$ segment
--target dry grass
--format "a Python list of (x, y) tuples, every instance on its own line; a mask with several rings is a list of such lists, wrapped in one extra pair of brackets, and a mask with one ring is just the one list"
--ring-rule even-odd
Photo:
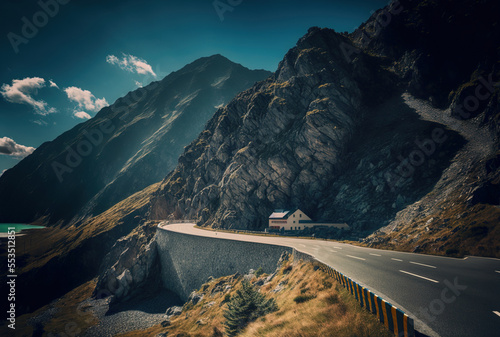
[[(260, 290), (265, 296), (275, 298), (280, 309), (276, 312), (265, 316), (251, 323), (247, 327), (239, 336), (253, 337), (258, 336), (335, 336), (339, 337), (350, 336), (388, 337), (393, 335), (382, 326), (374, 316), (359, 306), (355, 299), (331, 277), (316, 268), (314, 264), (309, 262), (297, 262), (289, 261), (284, 264), (277, 274), (270, 282), (263, 285)], [(165, 328), (158, 325), (144, 331), (135, 331), (120, 336), (124, 337), (154, 336), (165, 331), (170, 336), (185, 336), (210, 337), (220, 335), (224, 332), (223, 319), (223, 312), (226, 307), (223, 301), (227, 294), (233, 295), (236, 290), (241, 287), (242, 277), (231, 276), (217, 279), (206, 284), (199, 290), (205, 294), (203, 299), (195, 305), (189, 303), (185, 305), (182, 314), (171, 320), (171, 326)], [(212, 290), (220, 283), (232, 286), (231, 291), (212, 294)], [(303, 295), (309, 298), (306, 302), (296, 303), (293, 299)], [(253, 276), (252, 283), (265, 279), (268, 275), (264, 274), (258, 278)], [(280, 284), (284, 287), (281, 291), (273, 292)]]
[(63, 335), (79, 335), (91, 326), (95, 325), (97, 321), (94, 315), (88, 311), (86, 307), (79, 304), (90, 297), (95, 286), (95, 279), (80, 286), (69, 292), (54, 303), (43, 307), (32, 313), (23, 315), (17, 318), (16, 323), (16, 336), (21, 336), (25, 337), (32, 336), (33, 332), (32, 326), (28, 323), (29, 319), (35, 317), (52, 308), (56, 312), (53, 317), (43, 327), (45, 332), (44, 336), (51, 333), (56, 336)]
[[(442, 211), (428, 216), (404, 228), (400, 231), (390, 234), (387, 241), (372, 246), (376, 248), (404, 251), (413, 251), (415, 247), (419, 246), (419, 253), (457, 257), (463, 257), (468, 255), (500, 258), (500, 212), (499, 206), (480, 204), (469, 207), (462, 203), (448, 207), (444, 206)], [(362, 243), (355, 243), (362, 246)]]
[[(362, 309), (352, 296), (332, 278), (319, 270), (314, 271), (314, 265), (310, 263), (301, 263), (294, 266), (288, 275), (278, 278), (269, 284), (263, 287), (263, 291), (269, 291), (275, 288), (277, 284), (284, 279), (288, 280), (285, 290), (276, 294), (276, 299), (280, 310), (265, 317), (249, 325), (241, 336), (270, 336), (274, 337), (283, 336), (291, 337), (300, 336), (393, 336), (390, 332), (383, 327), (373, 315)], [(293, 300), (301, 295), (311, 298), (305, 302), (297, 303)]]
[(59, 313), (43, 328), (48, 333), (52, 332), (56, 335), (66, 331), (68, 335), (71, 335), (70, 331), (72, 331), (78, 335), (93, 325), (97, 324), (97, 318), (89, 311), (89, 307), (81, 304), (86, 299), (90, 298), (95, 287), (96, 280), (95, 279), (76, 288), (65, 295), (56, 302), (55, 307), (60, 309)]
[(131, 196), (117, 204), (101, 214), (89, 219), (77, 227), (59, 228), (51, 227), (30, 232), (30, 236), (20, 237), (19, 246), (22, 247), (26, 246), (26, 264), (20, 272), (26, 272), (32, 269), (41, 267), (53, 258), (59, 257), (65, 255), (75, 249), (85, 241), (91, 238), (108, 231), (121, 224), (123, 218), (144, 206), (149, 202), (151, 194), (158, 188), (159, 182)]

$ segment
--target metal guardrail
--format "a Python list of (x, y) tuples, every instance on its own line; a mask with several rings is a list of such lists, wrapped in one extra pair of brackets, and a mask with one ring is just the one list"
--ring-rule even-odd
[(318, 262), (321, 270), (337, 280), (342, 285), (354, 296), (361, 306), (377, 316), (382, 324), (383, 324), (398, 337), (415, 337), (414, 323), (413, 319), (408, 316), (401, 310), (379, 297), (368, 289), (363, 287), (346, 276), (327, 265), (321, 262)]
[(196, 224), (196, 220), (162, 220), (164, 221), (160, 221), (159, 225), (179, 224), (186, 223), (192, 223)]
[[(402, 311), (393, 305), (387, 302), (371, 291), (355, 282), (351, 279), (329, 266), (312, 258), (317, 262), (321, 270), (335, 279), (354, 296), (361, 306), (377, 316), (381, 323), (383, 324), (398, 337), (415, 337), (414, 320)], [(231, 229), (221, 229), (221, 231), (240, 233), (262, 234), (279, 236), (281, 235), (267, 232)], [(196, 220), (164, 220), (159, 223), (158, 226), (183, 223), (196, 223)], [(295, 248), (294, 252), (299, 253)], [(308, 254), (300, 253), (308, 256)]]

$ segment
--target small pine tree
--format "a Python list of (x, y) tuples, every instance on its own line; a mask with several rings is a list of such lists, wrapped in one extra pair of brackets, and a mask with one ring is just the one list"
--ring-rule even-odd
[(224, 313), (226, 332), (229, 336), (234, 336), (244, 328), (249, 323), (257, 319), (257, 318), (278, 310), (277, 304), (273, 298), (266, 299), (264, 295), (258, 292), (247, 280), (242, 282), (242, 286), (231, 299), (228, 304), (228, 306)]

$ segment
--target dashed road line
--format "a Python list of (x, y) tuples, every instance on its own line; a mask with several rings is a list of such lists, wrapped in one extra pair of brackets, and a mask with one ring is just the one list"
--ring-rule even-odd
[(300, 246), (305, 247), (307, 247), (303, 244), (299, 244)]
[(400, 272), (405, 273), (411, 275), (415, 277), (421, 278), (435, 283), (439, 283), (439, 281), (434, 280), (420, 275), (408, 272), (403, 270), (399, 270)]
[(500, 317), (500, 312), (496, 311), (493, 311), (493, 313)]
[(350, 255), (345, 254), (347, 255), (346, 256), (357, 259), (365, 261), (364, 260), (366, 259), (358, 257)]
[(431, 268), (438, 268), (435, 266), (429, 265), (416, 262), (410, 261), (410, 263), (423, 266)]
[(374, 256), (380, 256), (378, 257), (382, 256), (380, 254), (370, 253), (368, 254)]
[(342, 250), (342, 248), (338, 247), (333, 247), (333, 248)]
[(390, 259), (392, 260), (401, 262), (404, 260), (393, 258)]
[(337, 251), (333, 250), (328, 250), (333, 253), (337, 253)]

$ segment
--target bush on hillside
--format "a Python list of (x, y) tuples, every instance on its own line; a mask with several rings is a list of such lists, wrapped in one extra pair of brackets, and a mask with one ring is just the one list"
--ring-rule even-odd
[(246, 325), (260, 317), (278, 310), (278, 306), (273, 298), (268, 299), (262, 294), (257, 291), (256, 288), (247, 281), (243, 281), (241, 289), (237, 290), (235, 295), (231, 297), (224, 315), (226, 322), (224, 323), (226, 330), (227, 336), (234, 336), (238, 333), (243, 330)]

